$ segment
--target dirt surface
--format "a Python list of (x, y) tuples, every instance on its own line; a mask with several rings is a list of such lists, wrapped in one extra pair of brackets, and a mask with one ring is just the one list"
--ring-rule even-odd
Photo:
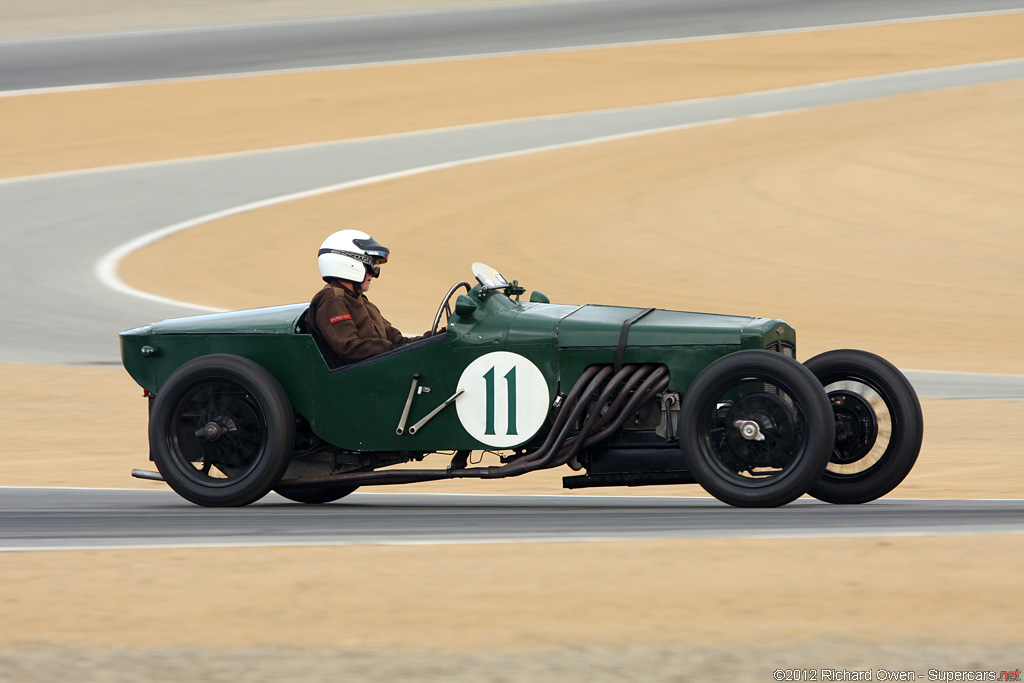
[[(801, 355), (846, 343), (883, 352), (905, 368), (1022, 372), (1013, 350), (1022, 330), (1013, 293), (1021, 290), (1021, 163), (1021, 100), (1019, 83), (909, 96), (460, 169), (289, 205), (213, 224), (139, 254), (125, 266), (130, 280), (146, 262), (156, 271), (145, 283), (162, 294), (230, 307), (306, 299), (318, 285), (307, 256), (329, 230), (364, 226), (396, 251), (372, 295), (402, 328), (421, 329), (448, 282), (464, 277), (469, 260), (488, 260), (556, 300), (654, 305), (784, 316), (800, 330)], [(711, 540), (425, 546), (0, 553), (0, 678), (18, 680), (308, 679), (519, 680), (771, 680), (775, 668), (926, 669), (1015, 670), (1024, 659), (1018, 633), (1024, 548), (1021, 536)], [(377, 128), (352, 115), (341, 129), (317, 120), (333, 118), (330, 106), (317, 114), (303, 75), (260, 83), (289, 103), (248, 128), (225, 107), (260, 79), (221, 82), (220, 94), (184, 118), (181, 146), (152, 131), (160, 107), (208, 84), (172, 84), (4, 101), (4, 114), (25, 122), (25, 140), (11, 141), (1, 167), (6, 175), (250, 148), (507, 116), (501, 102), (486, 98), (463, 120), (444, 99), (484, 80), (497, 62), (484, 59), (471, 79), (469, 62), (432, 65), (439, 71), (374, 73), (366, 111), (376, 115), (400, 103), (423, 116), (383, 116)], [(861, 35), (859, 50), (835, 52), (842, 34), (730, 53), (717, 40), (684, 57), (655, 58), (655, 53), (578, 54), (576, 71), (561, 72), (567, 55), (547, 55), (554, 79), (515, 91), (525, 102), (515, 115), (672, 99), (944, 63), (1021, 56), (1019, 16), (988, 24), (966, 23), (902, 51), (914, 30), (893, 41), (892, 26)], [(146, 467), (145, 404), (140, 391), (120, 370), (0, 365), (0, 485), (147, 486), (126, 478), (130, 467)], [(1022, 453), (1013, 429), (1024, 417), (1024, 402), (927, 401), (925, 444), (919, 464), (894, 495), (902, 497), (1021, 497)], [(180, 249), (191, 239), (218, 255), (244, 234), (250, 259), (183, 265)], [(486, 486), (494, 492), (557, 492), (559, 472)], [(273, 122), (298, 111), (312, 138), (282, 140)], [(614, 62), (624, 68), (584, 89), (561, 87)], [(446, 482), (402, 490), (484, 492), (483, 483)], [(704, 74), (681, 91), (661, 71), (685, 80), (674, 58)], [(72, 102), (92, 127), (63, 138)], [(437, 100), (401, 88), (436, 76)], [(691, 486), (621, 492), (693, 495)], [(206, 284), (200, 292), (183, 287), (182, 267)], [(283, 245), (269, 227), (284, 224), (295, 237)], [(750, 66), (776, 54), (780, 71)], [(118, 130), (135, 112), (150, 112), (137, 126)]]
[[(364, 681), (584, 681), (588, 683), (613, 683), (641, 678), (645, 681), (731, 681), (753, 683), (774, 680), (774, 672), (786, 666), (790, 676), (810, 676), (812, 670), (818, 680), (878, 680), (875, 676), (886, 676), (885, 680), (956, 680), (957, 672), (992, 672), (994, 681), (1003, 671), (1013, 675), (1023, 654), (1020, 646), (894, 641), (869, 643), (844, 636), (839, 644), (829, 641), (770, 643), (730, 642), (721, 646), (703, 647), (683, 644), (659, 648), (642, 646), (599, 650), (584, 643), (565, 649), (500, 651), (490, 650), (456, 652), (402, 651), (398, 657), (388, 652), (344, 649), (300, 650), (277, 647), (226, 650), (222, 648), (64, 648), (57, 651), (32, 647), (0, 648), (0, 672), (8, 672), (16, 680), (53, 680), (72, 674), (77, 681), (199, 680), (229, 683), (240, 680), (275, 683), (282, 680), (325, 681), (347, 680)], [(887, 678), (907, 673), (907, 679)]]
[[(5, 591), (0, 627), (26, 645), (27, 655), (0, 648), (0, 673), (22, 671), (34, 676), (46, 670), (88, 674), (106, 660), (107, 671), (151, 677), (155, 664), (212, 681), (231, 674), (266, 681), (283, 663), (317, 681), (352, 676), (359, 680), (383, 680), (398, 672), (417, 680), (538, 680), (637, 680), (708, 680), (704, 673), (768, 682), (775, 668), (925, 668), (1017, 669), (1024, 654), (1016, 630), (1024, 600), (1018, 588), (1024, 565), (1024, 536), (911, 538), (708, 540), (423, 547), (419, 546), (118, 551), (4, 554), (0, 559), (0, 581), (18, 591)], [(150, 652), (155, 661), (139, 663)]]
[(86, 3), (79, 0), (0, 0), (0, 40), (19, 39), (143, 30), (163, 30), (187, 27), (386, 13), (547, 2), (552, 0), (90, 0)]
[(224, 79), (198, 80), (4, 98), (0, 113), (0, 177), (6, 177), (369, 136), (480, 122), (716, 96), (903, 71), (1024, 57), (1024, 15), (1016, 14), (842, 29), (786, 35), (772, 35), (613, 48)]

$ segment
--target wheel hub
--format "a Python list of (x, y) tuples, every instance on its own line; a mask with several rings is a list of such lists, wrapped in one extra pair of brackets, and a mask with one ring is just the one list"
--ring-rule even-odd
[(835, 440), (831, 462), (842, 464), (848, 464), (858, 461), (871, 451), (877, 439), (878, 433), (877, 417), (871, 404), (861, 395), (850, 391), (841, 390), (828, 393), (835, 419)]
[(778, 395), (767, 393), (755, 393), (740, 398), (730, 409), (725, 420), (725, 444), (730, 454), (731, 465), (738, 471), (747, 471), (760, 467), (784, 468), (793, 457), (794, 446), (796, 442), (796, 426), (792, 410)]
[(202, 477), (205, 483), (213, 467), (223, 475), (249, 467), (257, 458), (262, 445), (263, 431), (257, 410), (244, 393), (222, 384), (210, 383), (199, 387), (181, 404), (175, 445), (180, 450), (182, 461), (188, 463), (189, 474)]
[(765, 437), (761, 431), (761, 426), (756, 420), (738, 420), (732, 425), (739, 430), (741, 436), (748, 441), (764, 441)]
[(195, 435), (198, 437), (204, 438), (208, 441), (216, 441), (229, 432), (237, 431), (237, 424), (231, 418), (219, 417), (208, 422), (203, 426), (196, 430)]

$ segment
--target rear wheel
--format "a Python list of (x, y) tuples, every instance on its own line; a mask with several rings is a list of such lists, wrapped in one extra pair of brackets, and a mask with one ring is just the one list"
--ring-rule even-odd
[(181, 496), (194, 503), (205, 506), (243, 506), (262, 498), (280, 479), (288, 465), (294, 443), (294, 418), (289, 399), (277, 379), (259, 364), (238, 356), (218, 354), (202, 357), (184, 365), (173, 373), (160, 389), (154, 402), (149, 427), (150, 442), (155, 464), (167, 483)]
[(324, 504), (340, 499), (354, 492), (359, 487), (356, 485), (328, 484), (323, 485), (275, 487), (274, 492), (292, 501), (307, 504)]
[(693, 476), (710, 493), (727, 504), (743, 507), (774, 507), (788, 503), (805, 493), (820, 477), (827, 463), (834, 436), (829, 403), (821, 386), (807, 369), (792, 359), (770, 351), (750, 350), (731, 353), (709, 365), (696, 379), (685, 394), (680, 413), (680, 448)]
[(852, 504), (868, 502), (887, 494), (902, 482), (916, 462), (923, 438), (923, 417), (919, 401), (911, 384), (897, 368), (877, 355), (857, 350), (835, 350), (818, 355), (804, 363), (823, 385), (831, 403), (835, 425), (835, 439), (827, 469), (809, 492), (813, 496), (829, 503)]

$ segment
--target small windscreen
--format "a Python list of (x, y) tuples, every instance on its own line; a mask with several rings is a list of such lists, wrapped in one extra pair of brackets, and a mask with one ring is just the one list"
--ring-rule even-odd
[(499, 273), (494, 268), (482, 263), (477, 262), (472, 264), (472, 273), (485, 290), (496, 289), (502, 289), (509, 286), (509, 282)]

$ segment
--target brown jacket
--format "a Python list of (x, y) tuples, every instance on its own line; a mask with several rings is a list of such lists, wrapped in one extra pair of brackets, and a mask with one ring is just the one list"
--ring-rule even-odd
[(325, 285), (313, 298), (306, 314), (307, 329), (315, 327), (336, 355), (341, 364), (359, 361), (424, 337), (405, 337), (382, 316), (378, 308), (361, 293), (355, 293), (335, 281)]

